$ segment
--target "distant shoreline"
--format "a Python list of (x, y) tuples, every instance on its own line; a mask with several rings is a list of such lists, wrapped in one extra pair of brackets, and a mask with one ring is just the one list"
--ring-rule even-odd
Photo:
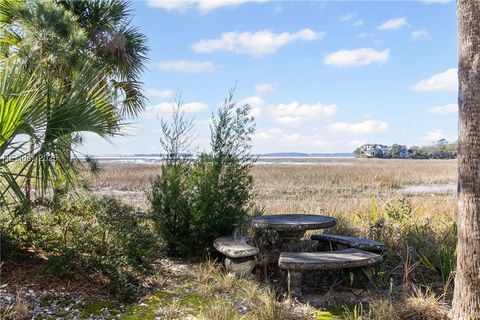
[[(345, 158), (349, 159), (356, 158), (353, 153), (302, 153), (267, 153), (263, 154), (252, 154), (252, 156), (265, 159), (286, 158), (298, 159), (305, 158), (315, 159), (334, 158)], [(98, 160), (121, 159), (129, 160), (132, 159), (147, 159), (152, 160), (157, 159), (161, 160), (166, 155), (160, 154), (137, 154), (123, 155), (119, 154), (117, 155), (93, 155), (94, 158)]]

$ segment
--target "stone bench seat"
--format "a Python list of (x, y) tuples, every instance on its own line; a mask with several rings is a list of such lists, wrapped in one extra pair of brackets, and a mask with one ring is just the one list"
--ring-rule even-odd
[(243, 277), (252, 275), (252, 271), (256, 264), (255, 256), (259, 253), (259, 249), (248, 244), (245, 237), (222, 236), (214, 240), (214, 246), (216, 250), (226, 256), (225, 261), (225, 266), (228, 271), (233, 272), (238, 276)]
[(226, 256), (232, 258), (238, 258), (249, 257), (254, 256), (259, 253), (259, 249), (255, 247), (248, 244), (245, 237), (241, 237), (235, 238), (231, 236), (218, 237), (220, 238), (215, 239), (214, 244), (215, 249)]
[(333, 270), (366, 267), (372, 266), (382, 260), (382, 256), (374, 253), (351, 248), (343, 250), (323, 252), (282, 252), (278, 261), (279, 268), (288, 270), (287, 280), (288, 284), (288, 290), (291, 295), (297, 296), (301, 294), (302, 275), (302, 271), (315, 270)]
[(370, 266), (381, 261), (382, 257), (377, 254), (356, 249), (351, 248), (342, 250), (323, 252), (281, 252), (278, 265), (282, 269), (305, 270), (329, 270), (351, 268)]
[(337, 235), (331, 234), (319, 234), (315, 235), (312, 235), (310, 239), (322, 242), (329, 242), (335, 244), (339, 244), (344, 245), (348, 247), (366, 251), (380, 252), (385, 249), (385, 245), (382, 243), (371, 239), (354, 237)]

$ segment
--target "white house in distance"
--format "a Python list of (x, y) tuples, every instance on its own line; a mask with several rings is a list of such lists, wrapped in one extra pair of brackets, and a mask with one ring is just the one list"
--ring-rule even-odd
[(365, 144), (360, 147), (360, 151), (358, 155), (358, 156), (363, 157), (371, 158), (378, 157), (384, 157), (388, 156), (390, 149), (387, 145), (377, 144)]
[(390, 152), (392, 151), (396, 154), (395, 158), (408, 158), (409, 154), (407, 146), (403, 145), (397, 145), (389, 146), (381, 144), (364, 144), (359, 148), (358, 157), (373, 158), (385, 158), (390, 157)]

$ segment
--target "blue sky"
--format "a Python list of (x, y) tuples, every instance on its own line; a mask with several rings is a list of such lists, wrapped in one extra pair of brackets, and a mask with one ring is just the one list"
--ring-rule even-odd
[(194, 145), (200, 150), (208, 148), (209, 129), (208, 121), (230, 89), (237, 83), (235, 98), (241, 103), (250, 103), (257, 121), (257, 130), (253, 142), (253, 152), (349, 152), (362, 143), (371, 142), (390, 144), (424, 145), (444, 137), (455, 141), (457, 126), (457, 82), (456, 77), (457, 51), (455, 3), (447, 0), (403, 1), (346, 1), (286, 2), (234, 0), (228, 1), (172, 1), (153, 0), (133, 2), (134, 16), (132, 21), (148, 38), (150, 49), (148, 67), (142, 79), (149, 99), (146, 112), (126, 129), (126, 136), (113, 139), (111, 143), (89, 136), (82, 151), (91, 154), (160, 153), (160, 118), (168, 117), (176, 95), (181, 92), (187, 115), (195, 120), (198, 137)]

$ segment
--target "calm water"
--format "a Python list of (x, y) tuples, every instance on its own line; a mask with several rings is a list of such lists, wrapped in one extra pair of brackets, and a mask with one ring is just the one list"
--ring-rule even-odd
[[(273, 164), (282, 165), (306, 165), (329, 166), (348, 166), (353, 165), (352, 158), (309, 157), (291, 157), (287, 158), (259, 157), (256, 163), (258, 165), (269, 165)], [(104, 156), (97, 156), (96, 159), (102, 162), (117, 163), (128, 163), (151, 164), (159, 164), (163, 161), (162, 157), (156, 156), (146, 156), (142, 157), (128, 156)]]
[(442, 193), (451, 192), (453, 193), (457, 191), (457, 184), (436, 184), (434, 185), (413, 185), (404, 187), (404, 188), (400, 190), (405, 193)]

